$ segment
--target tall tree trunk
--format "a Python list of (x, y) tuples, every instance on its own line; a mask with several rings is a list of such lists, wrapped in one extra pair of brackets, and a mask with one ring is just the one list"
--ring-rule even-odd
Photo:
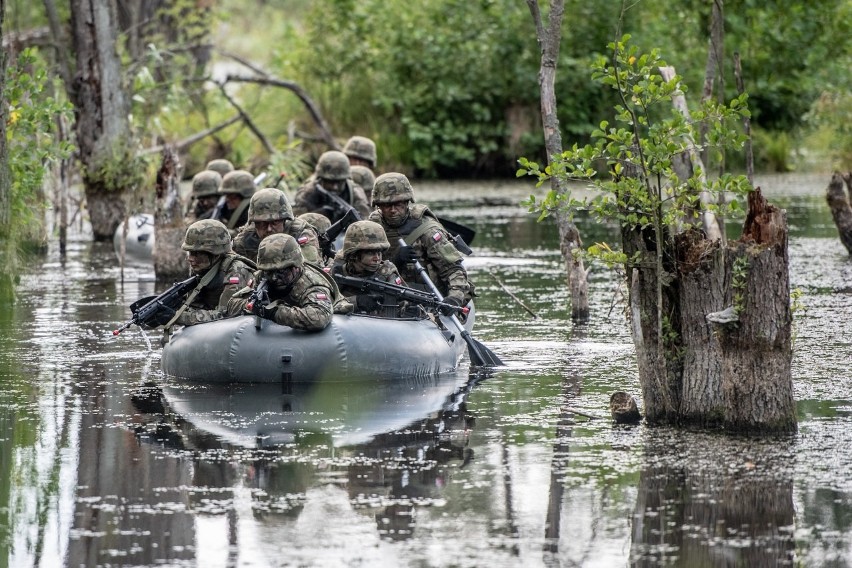
[(162, 153), (162, 163), (157, 175), (155, 221), (155, 236), (153, 257), (156, 279), (165, 280), (185, 277), (188, 272), (188, 266), (181, 246), (185, 232), (179, 189), (179, 183), (182, 169), (177, 152), (171, 147), (165, 147)]
[[(562, 24), (564, 12), (564, 0), (551, 0), (547, 29), (544, 28), (537, 0), (527, 0), (536, 27), (537, 37), (541, 52), (541, 63), (539, 77), (541, 96), (541, 111), (546, 150), (549, 163), (557, 158), (563, 153), (562, 142), (557, 113), (555, 86), (556, 67), (559, 56)], [(560, 238), (560, 248), (566, 264), (567, 280), (572, 304), (572, 319), (577, 322), (586, 322), (589, 318), (588, 295), (588, 284), (582, 258), (574, 253), (579, 251), (582, 245), (580, 234), (576, 226), (564, 212), (556, 212), (556, 220)], [(567, 193), (566, 182), (557, 175), (551, 178), (552, 189), (561, 194)]]
[(121, 82), (121, 66), (116, 50), (117, 29), (113, 2), (109, 0), (70, 0), (72, 40), (76, 56), (76, 71), (73, 82), (69, 89), (69, 96), (75, 107), (77, 141), (90, 220), (94, 239), (100, 241), (112, 239), (115, 230), (125, 215), (125, 203), (121, 193), (130, 188), (121, 186), (131, 180), (135, 152), (129, 134), (128, 101)]
[[(0, 307), (11, 304), (14, 297), (13, 273), (15, 249), (14, 243), (11, 238), (11, 179), (8, 161), (7, 134), (7, 127), (9, 109), (5, 94), (7, 61), (8, 53), (7, 49), (0, 49), (0, 266), (4, 267), (0, 280)], [(3, 37), (5, 18), (5, 0), (0, 0), (0, 37)]]

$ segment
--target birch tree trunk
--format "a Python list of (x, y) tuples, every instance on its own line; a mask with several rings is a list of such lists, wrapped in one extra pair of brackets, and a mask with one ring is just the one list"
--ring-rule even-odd
[[(549, 163), (559, 157), (563, 151), (556, 104), (555, 84), (556, 66), (559, 55), (564, 7), (564, 0), (551, 0), (547, 29), (544, 28), (537, 0), (527, 0), (536, 28), (537, 38), (541, 52), (541, 63), (539, 77), (541, 96), (541, 111), (546, 150)], [(586, 322), (589, 318), (588, 295), (588, 284), (582, 258), (574, 253), (580, 251), (582, 243), (578, 229), (565, 213), (558, 211), (555, 215), (560, 238), (560, 248), (565, 263), (572, 308), (572, 319), (577, 322)], [(552, 176), (551, 181), (552, 189), (562, 195), (568, 192), (566, 182), (558, 176)]]
[(71, 85), (67, 85), (69, 96), (75, 107), (77, 142), (89, 215), (95, 241), (111, 240), (115, 230), (125, 216), (125, 203), (122, 195), (127, 188), (119, 186), (128, 178), (125, 169), (133, 167), (133, 161), (127, 157), (136, 154), (129, 137), (129, 104), (121, 82), (121, 66), (116, 50), (117, 29), (114, 3), (108, 0), (70, 0), (72, 42), (76, 57), (76, 71)]
[[(13, 256), (15, 252), (14, 242), (10, 237), (11, 225), (11, 179), (9, 170), (7, 140), (8, 106), (5, 94), (6, 74), (8, 51), (3, 48), (0, 52), (0, 263), (4, 268), (3, 273), (0, 277), (0, 306), (10, 305), (14, 297), (13, 265)], [(0, 0), (0, 37), (3, 37), (5, 18), (5, 0)]]

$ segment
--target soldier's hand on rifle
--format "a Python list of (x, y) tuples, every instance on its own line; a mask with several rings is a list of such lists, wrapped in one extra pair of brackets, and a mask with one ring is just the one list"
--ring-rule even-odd
[(376, 294), (362, 294), (355, 296), (355, 307), (356, 311), (371, 312), (380, 308), (383, 304), (383, 299), (382, 295)]
[(457, 299), (453, 297), (446, 297), (443, 301), (443, 305), (440, 306), (440, 311), (443, 315), (448, 316), (455, 314), (459, 314), (459, 308), (461, 308), (461, 302)]
[(401, 246), (393, 260), (394, 264), (404, 264), (413, 263), (418, 260), (417, 254), (413, 247), (407, 245), (405, 246)]

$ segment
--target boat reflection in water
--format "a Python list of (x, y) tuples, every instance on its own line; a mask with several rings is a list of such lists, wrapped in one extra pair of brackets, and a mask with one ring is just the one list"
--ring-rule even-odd
[[(360, 527), (359, 539), (364, 538), (365, 520), (369, 520), (373, 539), (404, 539), (413, 534), (416, 508), (440, 504), (452, 471), (467, 464), (474, 452), (467, 444), (474, 419), (466, 408), (467, 394), (486, 376), (465, 371), (421, 379), (338, 382), (291, 383), (284, 394), (280, 385), (242, 383), (209, 385), (170, 379), (166, 385), (141, 389), (133, 401), (145, 418), (136, 429), (140, 439), (176, 451), (193, 462), (190, 506), (200, 515), (225, 515), (228, 519), (227, 540), (232, 551), (241, 540), (260, 538), (270, 554), (290, 535), (289, 545), (305, 549), (304, 532), (346, 521), (346, 527)], [(245, 536), (245, 516), (252, 518), (257, 535)], [(275, 536), (271, 540), (258, 536), (274, 526)]]

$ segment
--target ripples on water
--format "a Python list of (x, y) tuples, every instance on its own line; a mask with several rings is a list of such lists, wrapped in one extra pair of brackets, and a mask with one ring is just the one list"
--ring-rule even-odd
[[(22, 278), (21, 298), (13, 319), (5, 324), (0, 362), (5, 389), (0, 398), (0, 443), (8, 520), (0, 535), (10, 565), (373, 566), (615, 566), (850, 565), (852, 466), (848, 444), (852, 398), (849, 366), (850, 294), (835, 292), (849, 286), (852, 266), (821, 200), (828, 179), (790, 176), (761, 180), (764, 192), (789, 210), (791, 285), (802, 290), (805, 309), (796, 313), (793, 373), (801, 428), (796, 436), (754, 439), (660, 428), (614, 426), (607, 418), (609, 394), (618, 389), (639, 396), (633, 349), (624, 318), (624, 291), (614, 273), (595, 265), (590, 274), (591, 322), (577, 327), (568, 320), (563, 270), (552, 226), (533, 224), (517, 204), (529, 191), (529, 186), (424, 186), (422, 195), (437, 210), (476, 228), (476, 255), (466, 261), (479, 290), (476, 336), (509, 364), (491, 376), (456, 375), (414, 384), (313, 388), (287, 395), (243, 387), (221, 390), (165, 378), (158, 372), (158, 357), (135, 327), (115, 339), (110, 332), (129, 316), (126, 305), (156, 289), (149, 268), (127, 268), (122, 284), (109, 247), (74, 241), (63, 263), (53, 251), (45, 265)], [(585, 241), (613, 240), (613, 228), (579, 220)], [(538, 317), (533, 317), (502, 289), (514, 292)]]

